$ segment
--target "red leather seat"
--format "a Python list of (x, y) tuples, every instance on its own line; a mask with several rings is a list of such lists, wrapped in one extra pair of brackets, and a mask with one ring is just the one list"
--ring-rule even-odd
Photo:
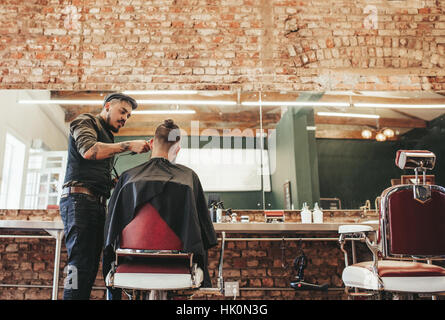
[[(445, 269), (439, 266), (422, 263), (414, 262), (403, 261), (387, 260), (383, 260), (378, 262), (378, 275), (381, 277), (434, 277), (445, 276)], [(353, 265), (355, 266), (365, 268), (372, 271), (373, 261), (367, 261), (359, 263)]]
[(124, 249), (157, 250), (181, 250), (183, 246), (182, 242), (161, 217), (156, 209), (149, 203), (147, 203), (138, 210), (135, 217), (122, 231), (120, 242), (120, 248)]
[(117, 265), (111, 277), (107, 277), (107, 282), (114, 287), (143, 290), (167, 290), (196, 288), (201, 284), (203, 277), (203, 271), (192, 262), (193, 254), (181, 252), (183, 245), (179, 238), (161, 217), (158, 212), (151, 204), (147, 203), (139, 209), (134, 218), (122, 231), (120, 241), (120, 248), (116, 250)]

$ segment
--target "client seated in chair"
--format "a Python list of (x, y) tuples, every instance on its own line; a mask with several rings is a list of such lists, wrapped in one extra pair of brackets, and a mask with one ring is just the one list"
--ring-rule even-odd
[[(116, 264), (116, 252), (125, 248), (134, 249), (134, 256), (140, 251), (157, 249), (164, 250), (173, 250), (192, 254), (192, 259), (203, 272), (201, 287), (212, 287), (207, 265), (207, 250), (217, 244), (216, 234), (208, 210), (204, 193), (198, 176), (192, 169), (174, 162), (180, 149), (180, 136), (179, 127), (171, 120), (166, 120), (155, 130), (155, 137), (149, 142), (152, 152), (151, 159), (144, 163), (124, 172), (117, 183), (108, 205), (108, 213), (105, 224), (105, 242), (103, 258), (103, 272), (108, 288), (114, 287), (113, 281), (109, 281), (111, 275), (118, 271)], [(158, 261), (155, 269), (159, 274), (166, 273), (168, 265)], [(112, 299), (120, 298), (120, 290), (110, 290), (113, 294)], [(151, 285), (141, 285), (140, 289), (153, 290)], [(165, 289), (172, 289), (176, 285), (169, 286), (165, 280)], [(159, 281), (160, 277), (156, 276), (152, 278)], [(177, 269), (172, 274), (178, 273)]]

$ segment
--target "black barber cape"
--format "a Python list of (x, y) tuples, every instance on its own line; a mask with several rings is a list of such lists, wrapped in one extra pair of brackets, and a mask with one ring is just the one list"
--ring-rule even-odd
[(210, 218), (204, 193), (198, 175), (191, 169), (183, 165), (173, 164), (165, 158), (153, 158), (138, 166), (123, 172), (115, 188), (108, 204), (108, 213), (105, 224), (105, 240), (103, 260), (103, 269), (104, 279), (111, 268), (111, 264), (115, 259), (114, 250), (118, 246), (120, 234), (125, 227), (134, 217), (137, 209), (149, 202), (159, 213), (162, 218), (182, 242), (185, 251), (194, 253), (198, 265), (204, 272), (203, 287), (212, 287), (207, 267), (207, 250), (217, 244), (216, 234)]

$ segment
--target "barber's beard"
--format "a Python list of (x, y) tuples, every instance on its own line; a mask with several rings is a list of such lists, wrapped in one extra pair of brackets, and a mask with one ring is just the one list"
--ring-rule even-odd
[(109, 128), (112, 132), (117, 133), (119, 130), (119, 128), (117, 128), (111, 125), (111, 117), (109, 113), (107, 115), (106, 122)]

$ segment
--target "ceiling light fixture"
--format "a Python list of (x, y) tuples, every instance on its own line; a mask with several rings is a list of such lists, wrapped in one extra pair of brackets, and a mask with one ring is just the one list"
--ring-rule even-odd
[(246, 101), (241, 103), (241, 105), (248, 106), (297, 106), (318, 107), (350, 107), (350, 103), (340, 102), (318, 102), (298, 101)]
[(138, 104), (168, 104), (189, 105), (234, 105), (238, 104), (234, 101), (214, 100), (136, 100)]
[(382, 132), (378, 132), (376, 135), (376, 140), (381, 142), (386, 140), (387, 138)]
[[(228, 101), (206, 100), (136, 100), (138, 104), (154, 104), (163, 105), (167, 104), (188, 105), (234, 105), (238, 104), (234, 101)], [(70, 105), (102, 105), (104, 100), (69, 100), (19, 100), (18, 103), (21, 104), (47, 104)]]
[(121, 92), (128, 95), (177, 95), (185, 95), (198, 94), (198, 90), (129, 90)]
[(360, 103), (338, 102), (321, 102), (299, 101), (247, 101), (240, 104), (250, 106), (292, 106), (325, 107), (351, 107), (374, 108), (401, 108), (424, 109), (445, 109), (445, 104), (430, 104), (426, 105), (406, 104), (392, 104), (370, 103)]
[(389, 104), (369, 103), (353, 103), (353, 106), (357, 107), (370, 108), (397, 108), (418, 109), (440, 109), (445, 108), (445, 104), (433, 104), (425, 105), (405, 104)]
[(21, 104), (54, 104), (79, 105), (79, 104), (86, 105), (84, 104), (91, 105), (101, 105), (103, 104), (103, 100), (19, 100), (18, 103)]
[(197, 112), (194, 110), (136, 110), (131, 113), (133, 114), (194, 114)]
[(346, 117), (364, 118), (379, 119), (380, 117), (379, 115), (365, 114), (346, 113), (328, 112), (317, 112), (317, 115), (322, 116), (327, 116)]
[(395, 134), (393, 129), (389, 128), (385, 128), (382, 132), (386, 137), (390, 138), (394, 137)]
[(369, 129), (365, 129), (363, 130), (362, 130), (361, 134), (363, 138), (368, 139), (370, 139), (372, 136), (372, 131)]
[[(318, 107), (352, 107), (350, 106), (361, 108), (396, 108), (419, 109), (445, 109), (445, 104), (413, 105), (415, 104), (390, 104), (368, 103), (352, 103), (352, 104), (344, 102), (319, 102), (297, 101), (246, 101), (241, 103), (241, 105), (248, 106), (285, 106)], [(238, 103), (234, 101), (214, 100), (159, 100), (135, 100), (140, 104), (168, 104), (191, 105), (235, 105)], [(18, 104), (48, 104), (71, 105), (102, 105), (104, 100), (79, 100), (55, 99), (53, 100), (18, 100)], [(163, 90), (159, 91), (123, 91), (128, 94), (154, 94), (152, 95), (167, 94), (171, 95), (176, 94), (192, 94), (199, 93), (196, 91), (188, 91)]]
[(375, 139), (378, 141), (386, 141), (386, 140), (394, 137), (395, 133), (393, 129), (389, 128), (384, 128), (379, 130), (375, 130), (367, 128), (366, 128), (362, 130), (361, 135), (364, 139), (371, 139), (375, 131)]

